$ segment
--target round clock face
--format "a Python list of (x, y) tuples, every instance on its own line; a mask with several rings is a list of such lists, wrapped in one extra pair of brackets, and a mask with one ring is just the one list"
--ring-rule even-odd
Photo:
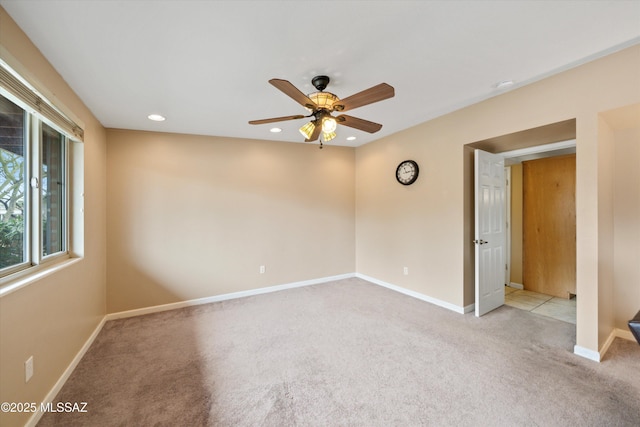
[(396, 178), (398, 182), (404, 185), (409, 185), (415, 182), (418, 176), (419, 172), (418, 164), (412, 160), (405, 160), (399, 164), (396, 170)]

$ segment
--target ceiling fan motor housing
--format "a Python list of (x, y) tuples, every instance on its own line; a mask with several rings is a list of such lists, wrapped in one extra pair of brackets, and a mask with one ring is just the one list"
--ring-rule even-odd
[(320, 75), (313, 78), (312, 81), (313, 86), (319, 91), (323, 91), (328, 85), (330, 81), (329, 77), (324, 75)]

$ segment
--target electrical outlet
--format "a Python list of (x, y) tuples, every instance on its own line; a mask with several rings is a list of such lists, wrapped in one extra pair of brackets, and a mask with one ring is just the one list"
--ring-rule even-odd
[(28, 382), (32, 377), (34, 372), (33, 357), (34, 356), (30, 356), (25, 362), (25, 382)]
[(260, 274), (264, 274), (266, 271), (266, 267), (263, 265), (261, 265), (259, 269)]
[(403, 273), (404, 275), (408, 275), (409, 274), (408, 267), (404, 267), (403, 269)]

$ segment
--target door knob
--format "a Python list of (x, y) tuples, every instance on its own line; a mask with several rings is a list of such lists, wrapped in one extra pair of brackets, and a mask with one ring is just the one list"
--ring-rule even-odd
[(481, 239), (479, 240), (473, 240), (473, 243), (482, 245), (485, 244), (490, 243), (487, 241), (485, 241)]

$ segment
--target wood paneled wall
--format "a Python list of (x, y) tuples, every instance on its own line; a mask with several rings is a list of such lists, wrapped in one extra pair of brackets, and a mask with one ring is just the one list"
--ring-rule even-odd
[(525, 289), (559, 297), (567, 298), (576, 293), (576, 215), (575, 198), (576, 160), (574, 155), (553, 157), (523, 162), (523, 282)]

